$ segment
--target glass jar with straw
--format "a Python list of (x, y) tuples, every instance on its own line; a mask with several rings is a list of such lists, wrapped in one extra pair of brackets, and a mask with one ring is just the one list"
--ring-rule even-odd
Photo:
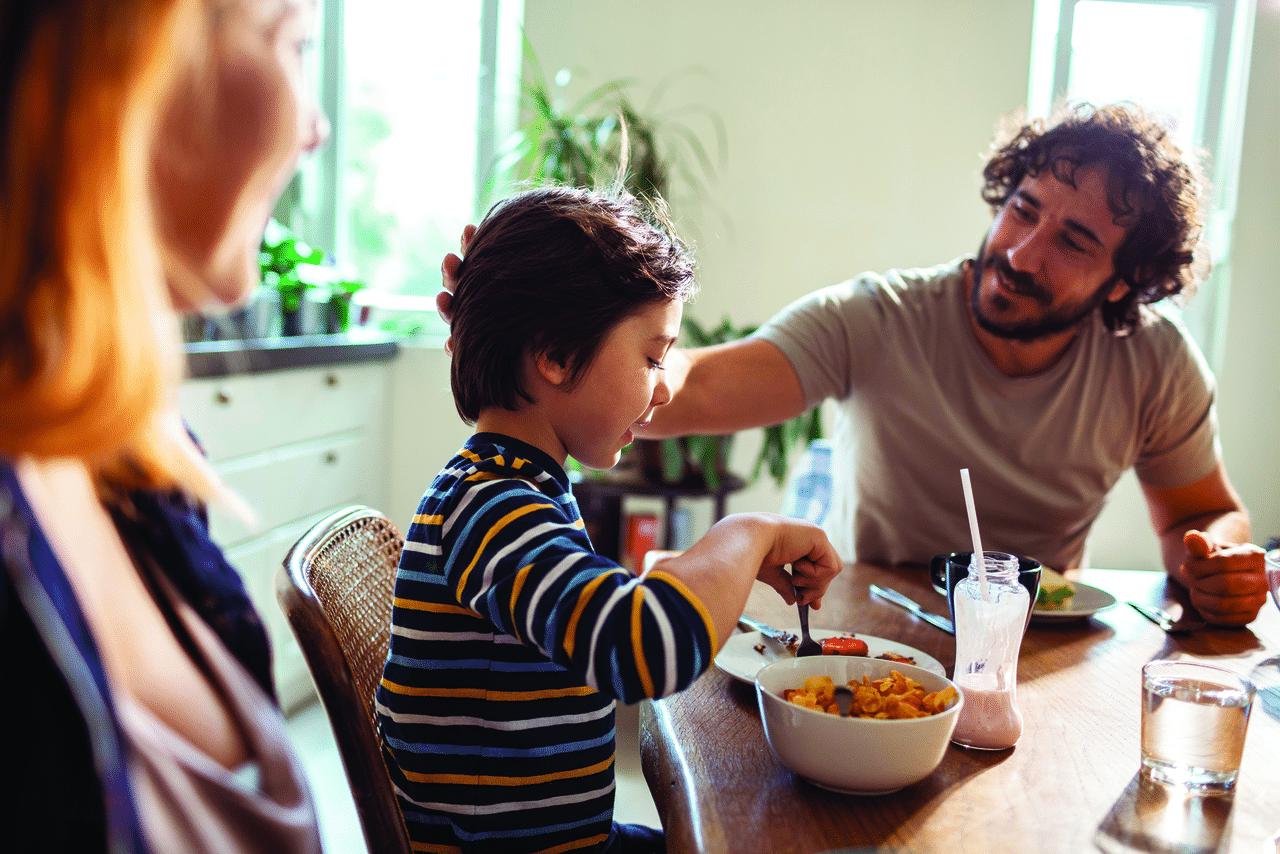
[(957, 744), (980, 749), (1006, 749), (1017, 744), (1024, 723), (1016, 705), (1016, 685), (1018, 654), (1031, 603), (1029, 591), (1019, 582), (1019, 562), (1015, 556), (1000, 552), (984, 552), (981, 544), (968, 469), (961, 471), (974, 547), (968, 575), (955, 586), (954, 609), (957, 649), (953, 680), (963, 690), (965, 701), (952, 740)]

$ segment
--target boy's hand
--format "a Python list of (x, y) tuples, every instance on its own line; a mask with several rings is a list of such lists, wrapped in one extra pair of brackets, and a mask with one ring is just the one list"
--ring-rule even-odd
[[(801, 601), (816, 609), (821, 608), (821, 599), (831, 580), (843, 569), (843, 563), (821, 528), (806, 521), (776, 516), (778, 529), (773, 547), (762, 564), (756, 578), (772, 586), (788, 604), (795, 604), (797, 593)], [(788, 563), (791, 568), (789, 573), (785, 570)]]
[[(460, 243), (460, 250), (461, 256), (449, 253), (444, 257), (441, 268), (442, 282), (442, 289), (436, 298), (437, 311), (442, 320), (447, 324), (451, 323), (451, 309), (452, 295), (457, 286), (457, 272), (467, 251), (470, 242), (476, 230), (476, 226), (468, 224), (464, 227)], [(451, 352), (451, 338), (445, 344), (446, 352)]]
[(727, 516), (714, 524), (709, 531), (686, 551), (658, 562), (654, 570), (668, 573), (686, 585), (708, 611), (720, 646), (733, 634), (755, 580), (763, 581), (777, 591), (787, 604), (795, 604), (796, 597), (816, 608), (832, 579), (842, 569), (842, 561), (821, 528), (809, 522), (768, 513), (740, 513)]

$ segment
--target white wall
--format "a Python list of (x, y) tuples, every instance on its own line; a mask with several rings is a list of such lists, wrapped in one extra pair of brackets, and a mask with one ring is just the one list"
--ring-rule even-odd
[(1225, 459), (1235, 484), (1252, 511), (1255, 539), (1263, 543), (1268, 536), (1280, 536), (1280, 285), (1276, 282), (1280, 271), (1280, 91), (1280, 1), (1260, 0), (1255, 28), (1242, 160), (1242, 176), (1233, 249), (1233, 280), (1226, 353), (1220, 376), (1222, 427)]
[(393, 365), (390, 389), (390, 446), (387, 496), (388, 506), (381, 509), (406, 533), (421, 497), (436, 475), (463, 444), (472, 431), (463, 423), (454, 406), (450, 388), (448, 356), (440, 346), (419, 346), (409, 343), (403, 345)]
[[(706, 106), (717, 112), (728, 130), (728, 161), (705, 204), (677, 207), (681, 230), (696, 239), (702, 295), (688, 313), (710, 323), (729, 313), (737, 325), (762, 322), (795, 297), (865, 270), (932, 264), (976, 249), (990, 218), (978, 195), (978, 174), (998, 118), (1026, 101), (1032, 0), (796, 0), (786, 3), (727, 0), (656, 0), (627, 4), (580, 0), (537, 0), (526, 3), (526, 33), (549, 75), (566, 66), (577, 73), (573, 93), (615, 78), (632, 78), (641, 103), (659, 83), (677, 74), (677, 81), (659, 102), (659, 107)], [(1257, 539), (1280, 532), (1280, 453), (1275, 426), (1280, 423), (1280, 301), (1269, 273), (1280, 268), (1280, 127), (1275, 86), (1280, 79), (1280, 4), (1263, 0), (1257, 22), (1235, 249), (1234, 278), (1226, 364), (1220, 375), (1221, 420), (1227, 460), (1234, 482), (1253, 511)], [(1092, 563), (1119, 568), (1159, 565), (1136, 488), (1128, 482), (1097, 525)], [(760, 484), (731, 499), (731, 510), (778, 508), (778, 491)], [(738, 470), (744, 469), (757, 442), (751, 437), (737, 443)], [(690, 126), (708, 129), (690, 114)]]

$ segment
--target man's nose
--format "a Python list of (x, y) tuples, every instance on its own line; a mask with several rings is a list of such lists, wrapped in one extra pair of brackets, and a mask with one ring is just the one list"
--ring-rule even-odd
[(1023, 272), (1034, 273), (1039, 272), (1043, 262), (1047, 236), (1043, 229), (1039, 227), (1032, 227), (1011, 244), (1006, 253), (1007, 260), (1014, 269)]

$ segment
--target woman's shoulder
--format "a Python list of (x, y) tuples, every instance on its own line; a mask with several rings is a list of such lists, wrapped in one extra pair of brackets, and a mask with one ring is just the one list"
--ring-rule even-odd
[(211, 538), (201, 505), (176, 492), (139, 490), (129, 494), (130, 511), (114, 514), (122, 536), (147, 552), (182, 595), (254, 677), (268, 695), (275, 696), (271, 665), (271, 653), (263, 621), (249, 598), (242, 578)]
[[(0, 564), (0, 642), (3, 646), (5, 704), (0, 716), (10, 734), (21, 729), (26, 737), (11, 741), (5, 751), (6, 772), (26, 781), (48, 779), (48, 769), (55, 768), (62, 787), (56, 796), (37, 783), (16, 790), (0, 810), (0, 818), (19, 851), (27, 849), (23, 841), (29, 834), (31, 844), (58, 850), (100, 850), (108, 846), (108, 835), (123, 849), (142, 851), (140, 829), (133, 815), (125, 762), (104, 667), (75, 593), (47, 543), (21, 488), (12, 460), (0, 455), (0, 539), (5, 544)], [(103, 807), (107, 802), (115, 807), (109, 818)]]

